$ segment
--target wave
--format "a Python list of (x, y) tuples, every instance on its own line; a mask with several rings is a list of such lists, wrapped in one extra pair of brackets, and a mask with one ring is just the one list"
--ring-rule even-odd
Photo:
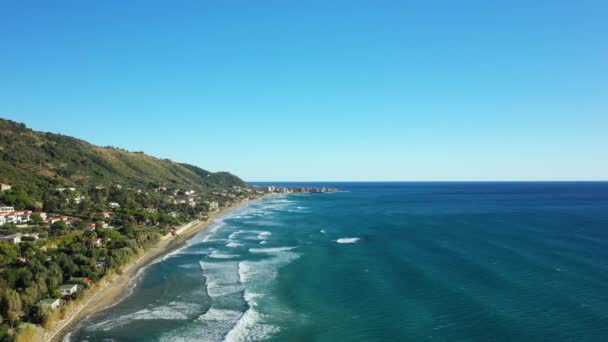
[(192, 303), (180, 302), (171, 302), (169, 304), (148, 309), (149, 308), (144, 309), (128, 314), (102, 321), (94, 324), (88, 325), (85, 329), (89, 331), (107, 331), (127, 324), (135, 320), (189, 320), (193, 314), (200, 310), (200, 305)]
[(249, 252), (254, 253), (276, 253), (285, 251), (289, 251), (297, 247), (272, 247), (270, 248), (251, 248), (250, 247)]
[(239, 263), (235, 261), (215, 262), (207, 262), (201, 261), (199, 263), (206, 279), (207, 292), (210, 297), (214, 298), (238, 292), (242, 290), (242, 287), (239, 281)]
[(234, 254), (222, 253), (216, 250), (217, 251), (214, 251), (210, 254), (209, 255), (210, 258), (221, 259), (230, 259), (239, 257), (239, 255)]
[(356, 243), (360, 241), (360, 238), (355, 237), (353, 238), (340, 238), (336, 240), (337, 243), (342, 244), (352, 244)]
[(255, 341), (263, 340), (280, 331), (280, 328), (274, 325), (264, 323), (264, 315), (259, 312), (255, 309), (256, 305), (255, 298), (260, 297), (260, 294), (246, 292), (244, 297), (249, 307), (246, 312), (242, 315), (238, 321), (226, 335), (223, 341), (228, 342)]
[(194, 342), (203, 341), (222, 341), (228, 329), (236, 324), (243, 314), (243, 312), (225, 309), (211, 308), (197, 318), (197, 319), (182, 327), (173, 331), (167, 333), (160, 337), (158, 341), (165, 342), (179, 342), (190, 341)]

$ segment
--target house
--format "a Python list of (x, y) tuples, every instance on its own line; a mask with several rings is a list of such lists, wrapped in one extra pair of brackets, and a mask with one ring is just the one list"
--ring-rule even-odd
[(116, 208), (120, 207), (120, 204), (116, 202), (109, 202), (109, 206), (112, 208)]
[(15, 210), (15, 208), (10, 206), (0, 206), (0, 213), (7, 213), (14, 212)]
[(98, 247), (102, 246), (104, 243), (104, 239), (100, 238), (96, 238), (92, 240), (92, 242), (93, 246)]
[(47, 214), (44, 212), (35, 212), (32, 214), (36, 214), (38, 215), (44, 220), (48, 219), (47, 218)]
[(113, 211), (109, 211), (108, 210), (100, 212), (100, 214), (105, 220), (105, 218), (109, 218), (113, 215)]
[(45, 299), (39, 302), (38, 305), (47, 307), (53, 310), (54, 310), (60, 307), (64, 302), (62, 299), (54, 298), (48, 298), (50, 299)]
[(44, 220), (45, 223), (52, 224), (59, 221), (63, 221), (67, 224), (69, 225), (73, 225), (80, 220), (80, 219), (67, 216), (59, 216), (57, 217), (51, 217)]
[(12, 187), (12, 186), (8, 184), (0, 183), (0, 192), (2, 191), (6, 191), (11, 189)]
[(30, 216), (32, 212), (28, 210), (24, 210), (22, 211), (0, 212), (0, 225), (2, 225), (8, 223), (15, 223), (13, 224), (25, 223), (29, 221), (30, 220)]
[(59, 290), (63, 297), (64, 296), (68, 296), (73, 294), (78, 291), (78, 285), (76, 284), (65, 284), (60, 287)]
[(0, 241), (3, 241), (15, 244), (19, 244), (21, 242), (21, 238), (23, 235), (19, 233), (15, 234), (13, 234), (5, 236), (0, 237)]
[(25, 223), (29, 221), (30, 220), (30, 216), (32, 212), (33, 211), (26, 210), (22, 210), (24, 211), (16, 211), (9, 214), (12, 214), (14, 218), (14, 223)]
[(90, 286), (92, 283), (92, 279), (87, 277), (71, 277), (70, 280), (71, 282), (80, 283), (85, 284), (83, 285)]
[(212, 210), (218, 210), (219, 208), (219, 203), (217, 201), (213, 201), (209, 203), (209, 208)]
[(91, 231), (95, 230), (96, 225), (94, 224), (96, 223), (87, 223), (85, 226), (86, 229)]
[[(76, 204), (80, 204), (84, 199), (85, 201), (85, 196), (81, 195), (80, 195), (73, 197), (73, 202)], [(68, 204), (70, 201), (70, 199), (67, 199)]]

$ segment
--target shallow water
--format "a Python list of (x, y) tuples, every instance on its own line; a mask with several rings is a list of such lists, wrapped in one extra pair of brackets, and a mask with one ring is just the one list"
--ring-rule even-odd
[(339, 183), (331, 185), (347, 191), (329, 194), (288, 195), (268, 198), (234, 211), (191, 240), (187, 246), (150, 266), (135, 281), (132, 294), (120, 303), (85, 320), (68, 338), (73, 341), (390, 341), (417, 340), (440, 341), (599, 341), (608, 339), (608, 183)]

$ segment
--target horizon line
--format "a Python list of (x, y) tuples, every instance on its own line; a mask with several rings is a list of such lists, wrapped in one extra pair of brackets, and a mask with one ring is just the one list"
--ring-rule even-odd
[(268, 181), (244, 181), (247, 183), (544, 183), (552, 182), (557, 183), (564, 183), (585, 182), (589, 183), (596, 182), (608, 182), (608, 179), (605, 180), (359, 180), (355, 181), (343, 180), (319, 180), (315, 181), (309, 180), (294, 180)]

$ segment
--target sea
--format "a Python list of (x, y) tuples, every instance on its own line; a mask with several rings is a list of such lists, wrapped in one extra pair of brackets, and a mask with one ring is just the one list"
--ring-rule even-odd
[(334, 193), (294, 194), (278, 195), (254, 201), (215, 220), (208, 229), (192, 238), (186, 246), (157, 260), (136, 276), (124, 300), (82, 321), (64, 341), (542, 341), (608, 341), (608, 182), (388, 182), (384, 183), (304, 183), (279, 185), (333, 186), (341, 191)]

